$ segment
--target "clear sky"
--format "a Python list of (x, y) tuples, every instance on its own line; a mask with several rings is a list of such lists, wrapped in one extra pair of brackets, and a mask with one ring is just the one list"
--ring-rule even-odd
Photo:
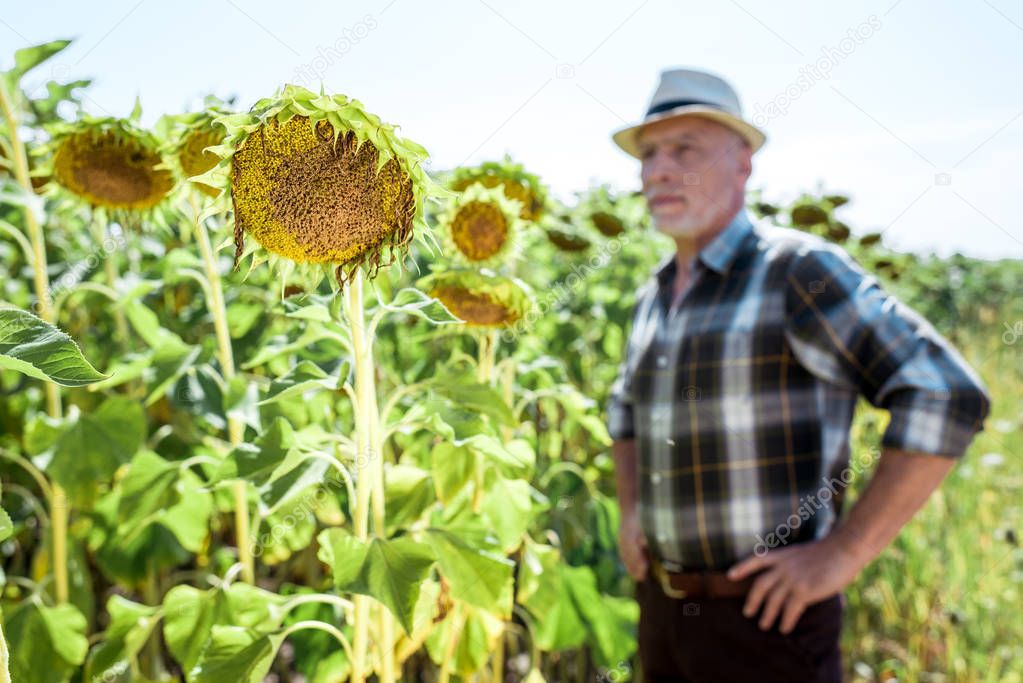
[(1023, 173), (1023, 5), (1017, 0), (869, 0), (847, 3), (810, 3), (791, 0), (647, 1), (349, 0), (332, 2), (247, 0), (109, 0), (95, 3), (38, 1), (0, 5), (0, 58), (8, 66), (15, 48), (60, 37), (76, 38), (75, 44), (38, 74), (38, 78), (94, 78), (86, 106), (94, 114), (128, 115), (136, 95), (142, 99), (145, 124), (162, 114), (198, 106), (203, 94), (235, 95), (243, 108), (288, 81), (350, 95), (430, 150), (436, 169), (510, 155), (541, 176), (562, 199), (598, 181), (624, 189), (637, 188), (638, 165), (609, 142), (610, 131), (642, 116), (661, 69), (678, 66), (711, 69), (734, 83), (749, 117), (759, 113), (770, 140), (755, 157), (750, 189), (762, 189), (766, 198), (783, 201), (819, 187), (853, 196), (842, 214), (857, 232), (881, 230), (895, 248), (986, 257), (1023, 257)]

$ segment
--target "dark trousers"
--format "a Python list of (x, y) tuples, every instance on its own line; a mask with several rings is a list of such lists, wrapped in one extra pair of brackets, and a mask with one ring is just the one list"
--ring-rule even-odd
[(746, 598), (673, 599), (664, 594), (657, 579), (651, 575), (637, 585), (636, 596), (640, 607), (639, 646), (644, 683), (842, 683), (842, 664), (839, 643), (842, 622), (843, 600), (839, 594), (807, 607), (793, 631), (783, 635), (778, 629), (779, 617), (771, 629), (762, 632), (757, 624), (760, 613), (749, 619), (741, 613)]

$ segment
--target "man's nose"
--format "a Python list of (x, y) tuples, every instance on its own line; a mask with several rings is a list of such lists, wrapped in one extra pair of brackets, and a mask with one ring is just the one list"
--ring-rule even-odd
[(643, 160), (641, 168), (641, 179), (644, 187), (662, 183), (670, 182), (673, 176), (675, 170), (673, 161), (668, 155), (659, 153), (654, 153)]

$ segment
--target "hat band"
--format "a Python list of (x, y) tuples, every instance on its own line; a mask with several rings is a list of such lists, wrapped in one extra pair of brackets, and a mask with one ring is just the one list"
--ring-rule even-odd
[(690, 105), (700, 105), (712, 107), (718, 109), (722, 109), (721, 105), (711, 102), (696, 100), (672, 100), (650, 107), (646, 114), (647, 117), (667, 111), (678, 107)]

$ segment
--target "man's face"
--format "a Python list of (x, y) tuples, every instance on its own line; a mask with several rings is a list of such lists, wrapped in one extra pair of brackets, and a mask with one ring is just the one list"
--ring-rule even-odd
[(751, 173), (751, 150), (741, 136), (725, 126), (709, 119), (692, 116), (687, 116), (648, 124), (639, 133), (638, 141), (641, 160), (642, 187), (657, 229), (673, 237), (694, 237), (714, 227), (725, 224), (742, 206), (746, 181)]

